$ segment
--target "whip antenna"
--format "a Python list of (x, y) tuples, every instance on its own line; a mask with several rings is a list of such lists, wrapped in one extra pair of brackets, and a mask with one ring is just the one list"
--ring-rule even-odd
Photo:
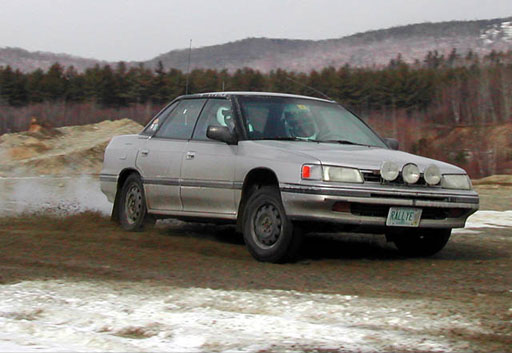
[(186, 74), (186, 94), (188, 94), (189, 88), (189, 77), (190, 73), (189, 71), (190, 67), (191, 55), (192, 39), (190, 39), (188, 56)]
[(291, 78), (287, 76), (284, 78), (295, 83), (301, 86), (309, 89), (321, 95), (325, 98), (331, 101), (336, 101), (330, 97), (326, 94), (310, 86), (298, 81)]

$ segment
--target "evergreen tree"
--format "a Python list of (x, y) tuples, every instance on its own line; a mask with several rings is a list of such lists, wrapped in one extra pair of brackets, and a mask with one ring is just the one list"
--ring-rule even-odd
[(64, 68), (58, 63), (54, 63), (48, 70), (42, 81), (42, 88), (45, 92), (46, 98), (51, 101), (63, 100), (65, 95), (66, 89), (66, 81), (64, 77)]
[(0, 75), (0, 103), (6, 104), (14, 106), (20, 106), (26, 104), (28, 100), (28, 93), (26, 88), (27, 84), (27, 79), (25, 75), (18, 70), (14, 71), (8, 65), (5, 69), (1, 70)]

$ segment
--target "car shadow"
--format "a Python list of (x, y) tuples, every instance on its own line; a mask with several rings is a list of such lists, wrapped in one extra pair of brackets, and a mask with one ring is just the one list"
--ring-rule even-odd
[[(305, 236), (298, 262), (305, 261), (340, 260), (355, 260), (359, 259), (393, 261), (411, 259), (400, 254), (392, 242), (387, 242), (384, 235), (378, 234), (332, 233), (309, 233)], [(183, 222), (175, 221), (164, 221), (160, 226), (164, 235), (198, 239), (208, 239), (220, 244), (224, 243), (236, 246), (245, 247), (242, 234), (236, 232), (235, 225), (218, 225), (206, 223)], [(511, 256), (509, 251), (494, 244), (478, 241), (474, 237), (468, 238), (455, 233), (445, 248), (439, 253), (428, 258), (435, 260), (487, 260), (498, 259)]]
[(233, 225), (220, 225), (209, 223), (186, 222), (175, 220), (160, 221), (158, 226), (163, 234), (170, 236), (177, 236), (187, 238), (187, 237), (199, 239), (207, 239), (229, 244), (244, 246), (245, 245), (242, 234), (236, 232), (236, 227)]
[(347, 259), (345, 260), (355, 259), (394, 260), (402, 258), (398, 252), (391, 243), (386, 242), (384, 235), (356, 234), (335, 233), (331, 234), (319, 234), (311, 233), (306, 236), (301, 250), (301, 259), (320, 261), (326, 259)]

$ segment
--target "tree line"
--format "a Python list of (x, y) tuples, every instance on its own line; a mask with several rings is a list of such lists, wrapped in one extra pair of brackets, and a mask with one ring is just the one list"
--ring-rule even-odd
[(338, 68), (328, 67), (306, 73), (290, 72), (280, 69), (265, 73), (249, 68), (239, 69), (233, 72), (204, 69), (196, 69), (187, 74), (174, 68), (166, 69), (161, 63), (153, 70), (142, 65), (131, 67), (121, 61), (114, 65), (95, 66), (79, 73), (74, 67), (64, 67), (55, 62), (47, 71), (39, 70), (27, 73), (7, 67), (0, 67), (0, 105), (18, 107), (44, 102), (87, 103), (92, 102), (104, 108), (122, 108), (137, 104), (150, 104), (161, 105), (187, 92), (192, 93), (239, 90), (282, 92), (318, 96), (320, 92), (364, 115), (376, 111), (429, 111), (433, 121), (460, 124), (497, 123), (512, 120), (512, 51), (505, 53), (494, 52), (482, 57), (470, 52), (460, 56), (455, 49), (448, 55), (443, 55), (435, 51), (429, 52), (423, 60), (406, 64), (400, 55), (390, 61), (387, 66), (359, 68), (346, 65)]

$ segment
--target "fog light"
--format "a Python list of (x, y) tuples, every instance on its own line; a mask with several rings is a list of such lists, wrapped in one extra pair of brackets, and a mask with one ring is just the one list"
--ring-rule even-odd
[(432, 164), (427, 167), (424, 172), (424, 177), (427, 184), (432, 185), (438, 185), (441, 180), (441, 174), (440, 170), (437, 166)]
[(398, 177), (399, 173), (399, 167), (396, 163), (389, 161), (387, 161), (382, 164), (380, 171), (381, 176), (384, 180), (388, 181), (392, 181), (396, 179)]
[(404, 181), (408, 184), (413, 184), (415, 183), (419, 180), (420, 176), (420, 172), (418, 166), (412, 163), (409, 163), (404, 166), (402, 170), (402, 177)]

